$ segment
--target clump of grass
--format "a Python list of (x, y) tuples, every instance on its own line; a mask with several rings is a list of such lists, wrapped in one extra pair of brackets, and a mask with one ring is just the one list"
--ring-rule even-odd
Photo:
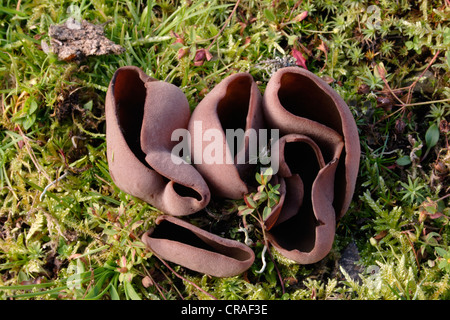
[[(182, 299), (381, 299), (449, 299), (449, 179), (450, 161), (448, 141), (450, 54), (449, 5), (441, 1), (382, 1), (375, 3), (355, 0), (335, 1), (139, 1), (84, 0), (76, 1), (22, 1), (0, 0), (0, 103), (0, 299)], [(118, 66), (137, 65), (153, 77), (176, 84), (184, 91), (192, 109), (213, 86), (226, 76), (239, 71), (248, 71), (255, 77), (262, 91), (272, 71), (280, 66), (300, 63), (294, 56), (304, 58), (304, 66), (325, 79), (348, 103), (357, 122), (363, 151), (357, 187), (350, 210), (339, 223), (334, 247), (328, 257), (319, 263), (306, 266), (294, 265), (272, 250), (264, 250), (264, 236), (257, 229), (247, 230), (247, 236), (254, 241), (257, 258), (254, 265), (246, 274), (226, 279), (211, 278), (162, 261), (148, 253), (138, 236), (152, 226), (159, 211), (121, 191), (111, 182), (105, 157), (104, 98), (111, 77)], [(58, 61), (55, 55), (42, 49), (49, 44), (48, 27), (63, 22), (74, 15), (94, 23), (104, 23), (107, 37), (125, 48), (123, 55), (89, 58), (81, 63)], [(358, 263), (364, 271), (357, 280), (338, 266), (341, 252), (351, 242), (356, 243), (360, 256)], [(245, 242), (246, 236), (236, 221), (229, 224), (229, 237)], [(237, 204), (217, 203), (211, 209), (235, 211)], [(221, 221), (211, 215), (201, 221), (220, 228)], [(260, 215), (269, 210), (266, 202), (257, 205)], [(208, 53), (199, 59), (198, 52)]]

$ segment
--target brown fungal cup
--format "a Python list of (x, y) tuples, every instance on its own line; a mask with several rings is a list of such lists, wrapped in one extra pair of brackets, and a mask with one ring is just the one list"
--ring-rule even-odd
[[(285, 256), (301, 264), (307, 264), (317, 262), (326, 256), (330, 250), (334, 239), (336, 222), (345, 214), (353, 196), (359, 164), (360, 152), (359, 138), (355, 122), (349, 108), (343, 100), (331, 87), (318, 77), (307, 70), (295, 67), (279, 69), (270, 79), (263, 97), (263, 108), (266, 121), (270, 128), (279, 128), (281, 137), (278, 143), (274, 146), (279, 152), (279, 179), (284, 179), (286, 185), (282, 200), (273, 211), (279, 218), (269, 217), (270, 224), (266, 224), (270, 243)], [(300, 194), (303, 199), (294, 201), (292, 197), (299, 197)]]
[[(256, 131), (263, 127), (263, 117), (261, 107), (261, 95), (251, 75), (247, 73), (239, 73), (227, 77), (211, 90), (193, 111), (188, 127), (191, 135), (191, 149), (194, 165), (207, 182), (212, 194), (219, 197), (234, 199), (240, 199), (249, 191), (245, 181), (255, 165), (249, 164), (249, 136), (245, 137), (243, 141), (236, 142), (233, 148), (226, 138), (227, 130), (241, 130), (246, 133), (251, 129)], [(216, 161), (209, 159), (208, 148), (217, 143), (213, 138), (211, 142), (206, 141), (205, 137), (210, 129), (220, 133), (222, 143), (221, 148), (222, 157)], [(202, 125), (200, 129), (196, 125)]]
[(168, 214), (177, 216), (190, 214), (201, 210), (208, 204), (210, 197), (209, 189), (203, 178), (194, 167), (185, 162), (176, 165), (172, 159), (172, 150), (176, 142), (171, 140), (172, 132), (176, 129), (186, 129), (190, 116), (190, 109), (186, 98), (179, 88), (171, 84), (153, 79), (136, 67), (128, 66), (117, 69), (111, 81), (106, 98), (106, 130), (107, 156), (111, 178), (120, 189), (151, 204), (158, 209)]
[(254, 258), (254, 253), (249, 247), (237, 241), (226, 239), (208, 232), (181, 219), (166, 215), (158, 217), (156, 221), (156, 227), (143, 235), (142, 240), (153, 252), (163, 259), (202, 273), (217, 277), (229, 277), (237, 275), (247, 270), (253, 264)]
[[(250, 268), (255, 258), (252, 250), (242, 243), (217, 236), (174, 216), (184, 216), (203, 210), (212, 198), (242, 199), (249, 191), (249, 183), (254, 177), (256, 165), (250, 161), (251, 143), (260, 144), (260, 137), (252, 141), (247, 133), (251, 131), (258, 133), (260, 129), (279, 130), (279, 139), (272, 145), (271, 153), (278, 153), (278, 170), (269, 182), (273, 185), (280, 184), (280, 201), (264, 220), (268, 242), (286, 257), (300, 264), (314, 263), (324, 258), (331, 250), (335, 235), (336, 223), (347, 211), (352, 198), (359, 168), (360, 146), (356, 123), (347, 105), (334, 89), (313, 73), (299, 67), (289, 67), (278, 70), (271, 78), (262, 97), (252, 76), (247, 73), (237, 73), (226, 78), (210, 91), (190, 115), (188, 101), (179, 88), (166, 82), (158, 81), (148, 76), (140, 68), (128, 66), (118, 69), (111, 80), (106, 99), (106, 123), (107, 158), (112, 179), (120, 189), (151, 204), (165, 213), (156, 219), (156, 226), (142, 236), (142, 240), (150, 250), (161, 258), (199, 272), (218, 277), (234, 276)], [(192, 165), (172, 151), (178, 142), (173, 140), (173, 133), (178, 129), (187, 129)], [(245, 133), (240, 141), (227, 141), (229, 131)]]

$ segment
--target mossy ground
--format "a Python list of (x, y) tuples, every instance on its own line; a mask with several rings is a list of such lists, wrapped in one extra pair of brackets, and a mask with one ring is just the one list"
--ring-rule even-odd
[[(0, 144), (0, 299), (202, 299), (214, 297), (223, 299), (450, 299), (449, 197), (450, 165), (449, 135), (450, 95), (449, 83), (450, 69), (450, 3), (446, 1), (365, 0), (271, 1), (241, 0), (233, 13), (236, 1), (130, 1), (94, 0), (68, 1), (20, 1), (0, 0), (0, 97), (1, 101)], [(150, 206), (118, 190), (109, 176), (106, 158), (104, 104), (107, 87), (115, 69), (125, 65), (139, 66), (150, 76), (176, 84), (184, 91), (192, 109), (216, 83), (228, 75), (240, 71), (249, 71), (263, 91), (272, 70), (280, 65), (302, 63), (305, 67), (327, 80), (349, 105), (357, 123), (361, 140), (362, 156), (357, 186), (351, 208), (339, 223), (333, 249), (324, 261), (308, 266), (293, 265), (272, 251), (263, 274), (259, 273), (263, 246), (258, 232), (250, 234), (258, 257), (253, 267), (243, 275), (225, 279), (211, 278), (159, 260), (146, 251), (138, 236), (151, 227), (159, 212)], [(50, 44), (48, 33), (50, 25), (62, 23), (71, 17), (105, 25), (105, 36), (125, 48), (124, 54), (90, 57), (80, 62), (61, 61), (45, 47)], [(340, 258), (353, 243), (358, 248), (360, 277), (352, 277), (340, 267)], [(227, 236), (243, 241), (244, 237), (236, 222), (230, 221)], [(199, 59), (198, 52), (211, 52), (212, 59)], [(222, 225), (211, 216), (207, 221), (220, 230)], [(195, 222), (201, 224), (205, 218), (194, 216)]]

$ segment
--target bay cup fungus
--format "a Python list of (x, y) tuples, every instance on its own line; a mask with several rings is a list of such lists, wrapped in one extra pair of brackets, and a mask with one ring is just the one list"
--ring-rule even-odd
[(360, 151), (359, 137), (354, 119), (346, 103), (330, 86), (309, 71), (296, 67), (280, 68), (270, 79), (262, 96), (250, 73), (238, 73), (225, 78), (207, 94), (191, 114), (186, 97), (177, 86), (148, 77), (140, 68), (128, 66), (117, 69), (111, 81), (106, 98), (106, 126), (107, 156), (111, 178), (119, 189), (148, 203), (164, 213), (157, 218), (155, 227), (144, 234), (142, 240), (152, 252), (162, 258), (195, 271), (219, 277), (235, 276), (250, 268), (255, 258), (253, 250), (241, 242), (221, 237), (191, 224), (184, 216), (203, 212), (212, 199), (241, 199), (250, 192), (258, 165), (262, 163), (261, 152), (270, 148), (270, 163), (273, 173), (271, 184), (279, 184), (280, 199), (264, 222), (268, 243), (286, 257), (300, 264), (310, 264), (322, 260), (330, 251), (334, 240), (336, 223), (347, 211), (353, 195), (359, 165)]
[[(324, 258), (331, 249), (334, 238), (336, 221), (340, 219), (348, 209), (354, 192), (360, 158), (360, 146), (358, 133), (355, 121), (346, 103), (330, 86), (317, 76), (305, 69), (294, 67), (288, 67), (277, 70), (268, 82), (263, 98), (263, 111), (268, 128), (279, 128), (281, 137), (278, 144), (280, 163), (279, 175), (292, 185), (289, 187), (287, 182), (285, 205), (280, 210), (279, 219), (287, 220), (268, 231), (269, 242), (281, 253), (288, 258), (301, 264), (311, 264)], [(299, 191), (295, 193), (287, 189), (302, 190), (302, 200), (291, 201), (292, 194), (298, 197)]]
[(210, 192), (208, 186), (197, 170), (187, 163), (175, 164), (172, 160), (172, 149), (175, 144), (171, 139), (172, 131), (179, 128), (187, 128), (190, 117), (190, 111), (187, 99), (178, 87), (168, 83), (156, 80), (146, 75), (141, 69), (131, 66), (118, 68), (111, 80), (105, 102), (107, 157), (111, 178), (120, 189), (152, 205), (163, 212), (176, 216), (188, 215), (201, 210), (210, 202)]
[(241, 273), (248, 269), (253, 263), (254, 259), (254, 253), (251, 248), (240, 242), (224, 238), (206, 231), (179, 218), (167, 215), (162, 215), (157, 218), (155, 228), (145, 233), (142, 237), (142, 241), (154, 252), (162, 258), (166, 260), (183, 266), (190, 269), (213, 276), (220, 277), (230, 277)]

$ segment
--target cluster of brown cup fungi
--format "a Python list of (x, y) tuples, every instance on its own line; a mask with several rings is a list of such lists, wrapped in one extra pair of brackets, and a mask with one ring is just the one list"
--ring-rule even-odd
[[(336, 223), (348, 210), (354, 190), (359, 166), (360, 146), (356, 124), (348, 107), (341, 97), (323, 80), (307, 70), (297, 67), (288, 67), (280, 69), (272, 75), (262, 95), (250, 73), (237, 73), (224, 79), (206, 95), (191, 114), (187, 99), (178, 86), (151, 78), (137, 67), (127, 66), (118, 69), (112, 78), (106, 98), (107, 156), (111, 178), (121, 190), (146, 202), (163, 212), (156, 220), (156, 225), (142, 236), (142, 240), (150, 250), (162, 258), (195, 271), (218, 277), (239, 275), (253, 264), (255, 257), (253, 250), (242, 242), (224, 238), (193, 225), (182, 217), (203, 211), (213, 198), (242, 199), (249, 191), (249, 182), (254, 176), (256, 165), (247, 161), (237, 161), (239, 155), (248, 156), (251, 142), (246, 135), (238, 148), (231, 146), (226, 137), (228, 130), (257, 131), (263, 129), (277, 130), (279, 137), (271, 146), (271, 152), (278, 154), (278, 170), (272, 177), (272, 184), (279, 184), (280, 199), (264, 222), (266, 241), (285, 257), (300, 264), (310, 264), (322, 260), (330, 251), (335, 237)], [(173, 140), (173, 133), (181, 128), (187, 132), (190, 162), (173, 152), (178, 142)], [(213, 143), (224, 161), (207, 161), (204, 150)], [(214, 130), (223, 136), (219, 147), (205, 137), (208, 130)]]

